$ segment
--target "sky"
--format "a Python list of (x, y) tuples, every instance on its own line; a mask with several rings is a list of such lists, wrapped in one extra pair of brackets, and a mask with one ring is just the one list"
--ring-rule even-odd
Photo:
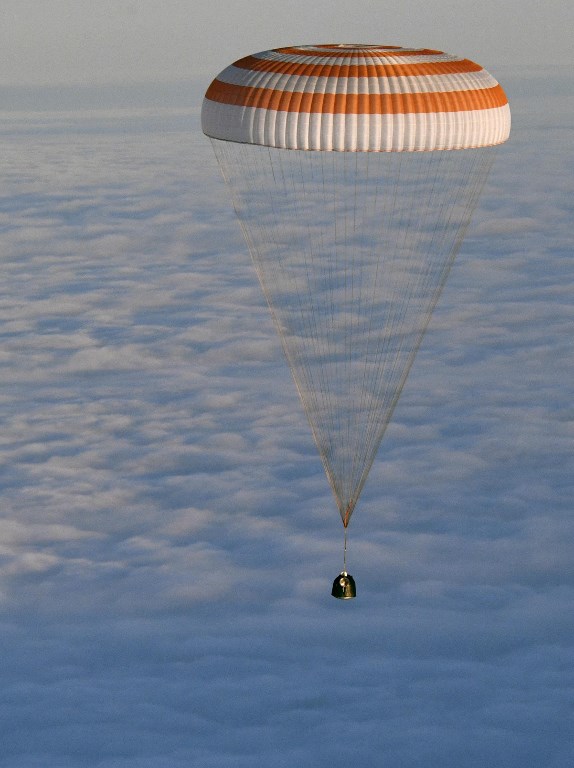
[(572, 66), (571, 30), (574, 24), (574, 6), (561, 0), (482, 0), (441, 0), (431, 3), (418, 0), (404, 0), (399, 4), (384, 0), (356, 0), (351, 9), (347, 0), (292, 0), (284, 5), (272, 0), (101, 0), (2, 0), (0, 7), (0, 85), (26, 85), (160, 82), (189, 79), (190, 73), (208, 80), (232, 61), (249, 53), (283, 45), (340, 41), (433, 47), (480, 61), (486, 67), (503, 64), (537, 69), (542, 65)]
[[(410, 768), (567, 768), (574, 748), (574, 519), (574, 362), (572, 352), (574, 269), (572, 257), (574, 94), (571, 68), (521, 69), (536, 42), (543, 49), (554, 33), (557, 64), (568, 65), (566, 8), (555, 4), (521, 4), (524, 21), (516, 37), (509, 34), (512, 4), (504, 5), (493, 33), (473, 39), (471, 14), (494, 14), (494, 5), (456, 7), (460, 25), (438, 34), (454, 6), (442, 5), (422, 43), (464, 53), (486, 65), (508, 90), (514, 130), (499, 155), (350, 526), (349, 567), (357, 582), (358, 599), (344, 603), (330, 597), (331, 582), (341, 566), (342, 527), (209, 144), (198, 128), (203, 84), (235, 57), (280, 42), (262, 3), (196, 3), (137, 3), (3, 2), (1, 12), (13, 21), (13, 35), (2, 22), (0, 213), (0, 736), (2, 768), (310, 768), (385, 765)], [(423, 25), (407, 19), (424, 6), (410, 3), (395, 22), (391, 42), (418, 41)], [(323, 3), (309, 21), (314, 38), (341, 37), (345, 14), (322, 17)], [(282, 12), (282, 36), (302, 41), (296, 13)], [(373, 24), (354, 22), (353, 36), (374, 38)], [(205, 41), (221, 25), (225, 53)], [(147, 47), (142, 70), (135, 68), (138, 40)], [(377, 13), (383, 4), (364, 2), (359, 7)]]

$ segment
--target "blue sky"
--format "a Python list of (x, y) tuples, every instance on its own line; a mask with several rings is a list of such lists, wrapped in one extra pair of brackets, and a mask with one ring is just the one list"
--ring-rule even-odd
[(119, 90), (86, 79), (77, 99), (53, 80), (41, 95), (43, 111), (29, 111), (33, 82), (4, 81), (7, 107), (0, 116), (1, 165), (0, 402), (0, 735), (2, 768), (196, 768), (377, 765), (442, 768), (567, 768), (574, 741), (572, 498), (574, 472), (572, 190), (572, 71), (523, 72), (511, 61), (493, 72), (507, 89), (513, 109), (513, 133), (496, 164), (351, 524), (350, 569), (357, 579), (359, 599), (343, 604), (328, 595), (341, 558), (341, 524), (208, 143), (199, 131), (199, 103), (205, 75), (188, 84)]

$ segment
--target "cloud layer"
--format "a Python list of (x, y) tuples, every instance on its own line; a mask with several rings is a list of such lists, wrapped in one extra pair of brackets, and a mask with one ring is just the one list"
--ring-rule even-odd
[(448, 282), (351, 525), (349, 559), (360, 597), (346, 605), (330, 598), (330, 582), (341, 567), (342, 535), (339, 518), (207, 141), (200, 135), (196, 112), (4, 115), (0, 127), (3, 149), (0, 212), (3, 252), (0, 291), (0, 488), (2, 495), (0, 527), (0, 740), (5, 767), (196, 768), (375, 765), (481, 768), (488, 766), (565, 768), (572, 753), (573, 452), (574, 436), (572, 331), (574, 274), (571, 237), (573, 168), (565, 149), (573, 136), (563, 99), (510, 76), (509, 91), (516, 90), (513, 140), (502, 148), (468, 238)]

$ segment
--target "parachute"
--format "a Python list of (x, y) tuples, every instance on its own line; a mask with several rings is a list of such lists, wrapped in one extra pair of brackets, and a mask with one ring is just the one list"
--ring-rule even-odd
[(237, 213), (345, 529), (344, 583), (346, 573), (346, 537), (348, 525), (491, 166), (495, 148), (510, 136), (510, 109), (499, 83), (477, 63), (438, 51), (374, 45), (340, 44), (280, 48), (247, 56), (223, 70), (209, 86), (202, 105), (202, 131), (210, 138)]

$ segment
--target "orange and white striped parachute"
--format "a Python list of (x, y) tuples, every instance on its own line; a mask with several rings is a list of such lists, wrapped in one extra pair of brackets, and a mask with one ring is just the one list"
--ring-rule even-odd
[(398, 48), (390, 46), (320, 45), (277, 49), (245, 57), (225, 69), (210, 85), (203, 104), (202, 123), (204, 132), (213, 138), (289, 149), (355, 151), (409, 151), (468, 148), (499, 144), (509, 136), (510, 112), (504, 91), (489, 73), (471, 61), (437, 51)]
[(348, 524), (469, 221), (490, 166), (494, 147), (509, 138), (510, 110), (502, 87), (480, 66), (464, 58), (426, 49), (347, 44), (288, 47), (249, 55), (223, 70), (207, 89), (202, 110), (202, 128), (212, 142), (283, 345), (345, 528)]

